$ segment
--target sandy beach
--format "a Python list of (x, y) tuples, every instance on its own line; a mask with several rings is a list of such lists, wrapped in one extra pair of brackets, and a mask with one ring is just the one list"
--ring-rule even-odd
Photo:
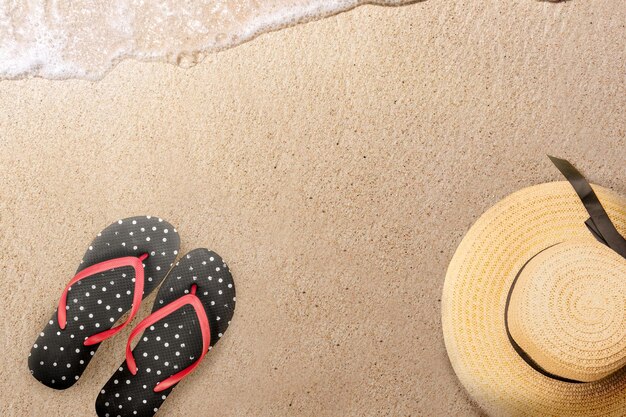
[[(203, 63), (187, 70), (168, 64), (124, 61), (99, 82), (34, 80), (0, 81), (0, 268), (4, 294), (0, 307), (0, 416), (91, 416), (98, 391), (124, 357), (124, 343), (132, 327), (104, 343), (78, 384), (62, 393), (39, 384), (28, 372), (27, 355), (41, 326), (48, 318), (93, 236), (115, 219), (144, 214), (159, 215), (178, 227), (184, 252), (200, 246), (214, 249), (228, 262), (237, 286), (237, 308), (231, 327), (203, 364), (172, 393), (157, 415), (172, 416), (298, 416), (481, 416), (456, 378), (448, 360), (441, 331), (440, 300), (446, 268), (463, 235), (481, 213), (507, 195), (525, 186), (562, 179), (545, 154), (569, 158), (594, 182), (626, 195), (626, 127), (625, 34), (626, 8), (616, 0), (563, 2), (430, 0), (400, 7), (363, 6), (333, 17), (266, 34), (233, 49), (209, 55)], [(134, 324), (150, 312), (154, 294), (144, 302)]]

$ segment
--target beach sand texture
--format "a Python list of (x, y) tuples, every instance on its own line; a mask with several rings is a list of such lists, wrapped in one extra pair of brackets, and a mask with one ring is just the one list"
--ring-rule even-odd
[[(402, 7), (364, 6), (331, 18), (267, 34), (241, 46), (212, 55), (191, 70), (158, 63), (123, 62), (99, 82), (30, 80), (0, 82), (0, 268), (3, 288), (0, 309), (0, 416), (92, 416), (98, 391), (122, 360), (130, 327), (102, 346), (79, 383), (62, 393), (44, 387), (29, 375), (26, 355), (94, 234), (116, 219), (143, 213), (163, 217), (177, 226), (183, 241), (182, 252), (204, 245), (220, 253), (230, 265), (237, 287), (237, 309), (230, 329), (201, 366), (171, 394), (158, 415), (166, 416), (477, 416), (481, 413), (458, 383), (447, 358), (440, 326), (440, 296), (447, 265), (465, 232), (481, 213), (506, 195), (528, 185), (562, 179), (545, 155), (557, 155), (573, 161), (591, 180), (626, 195), (625, 7), (617, 0), (564, 2), (431, 0)], [(154, 294), (144, 302), (135, 324), (151, 310)]]

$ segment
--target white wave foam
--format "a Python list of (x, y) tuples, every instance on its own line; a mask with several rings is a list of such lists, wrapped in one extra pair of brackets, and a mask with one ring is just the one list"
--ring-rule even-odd
[[(81, 0), (68, 1), (48, 0), (0, 0), (0, 79), (13, 79), (29, 77), (56, 79), (78, 78), (95, 80), (101, 78), (121, 60), (131, 58), (144, 61), (164, 61), (187, 67), (201, 61), (206, 53), (224, 49), (240, 44), (262, 33), (341, 12), (367, 2), (367, 0), (114, 0), (105, 1)], [(380, 0), (379, 4), (398, 5), (412, 0)]]

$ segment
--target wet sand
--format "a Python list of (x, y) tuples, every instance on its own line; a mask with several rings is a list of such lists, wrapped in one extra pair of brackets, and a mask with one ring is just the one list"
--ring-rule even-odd
[[(26, 364), (29, 349), (93, 236), (113, 220), (137, 214), (159, 215), (179, 227), (184, 251), (204, 245), (220, 253), (231, 266), (237, 286), (237, 308), (231, 327), (203, 364), (168, 397), (160, 416), (480, 416), (456, 379), (447, 359), (440, 327), (440, 295), (447, 265), (466, 230), (484, 210), (517, 188), (561, 178), (544, 154), (558, 155), (572, 160), (592, 181), (626, 195), (625, 140), (624, 24), (626, 11), (619, 2), (574, 0), (567, 2), (429, 1), (396, 8), (367, 6), (327, 19), (265, 35), (234, 49), (209, 56), (204, 63), (187, 70), (166, 64), (122, 63), (100, 82), (27, 80), (0, 83), (0, 265), (4, 296), (0, 308), (0, 416), (40, 416), (93, 415), (97, 392), (123, 358), (128, 329), (102, 346), (81, 380), (66, 392), (54, 392), (31, 378)], [(145, 301), (135, 324), (150, 311), (154, 295)]]

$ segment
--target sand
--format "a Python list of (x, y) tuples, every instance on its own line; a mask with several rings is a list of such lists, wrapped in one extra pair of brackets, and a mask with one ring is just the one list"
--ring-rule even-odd
[[(154, 214), (178, 226), (185, 250), (206, 245), (228, 261), (237, 283), (237, 312), (226, 335), (200, 368), (174, 391), (159, 413), (165, 416), (476, 416), (481, 414), (458, 382), (447, 359), (440, 326), (440, 296), (447, 265), (464, 233), (483, 211), (511, 192), (529, 185), (561, 178), (544, 154), (569, 158), (594, 182), (626, 194), (624, 26), (626, 11), (619, 1), (572, 1), (557, 4), (531, 1), (428, 1), (398, 8), (367, 6), (328, 19), (265, 35), (237, 48), (209, 56), (204, 63), (187, 70), (164, 64), (123, 63), (100, 82), (27, 80), (0, 83), (0, 267), (4, 296), (0, 308), (0, 416), (94, 416), (94, 401), (101, 386), (123, 358), (124, 344), (130, 328), (103, 345), (81, 380), (69, 390), (58, 393), (39, 384), (28, 374), (27, 352), (93, 236), (113, 220), (137, 214)], [(135, 322), (148, 313), (154, 297), (148, 298)]]

